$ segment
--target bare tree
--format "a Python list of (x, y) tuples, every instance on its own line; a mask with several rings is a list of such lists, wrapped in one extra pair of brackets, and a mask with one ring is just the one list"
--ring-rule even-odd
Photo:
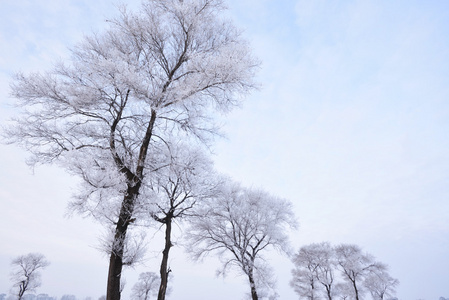
[(159, 276), (155, 273), (151, 272), (144, 272), (139, 275), (138, 282), (133, 286), (132, 291), (132, 299), (139, 300), (150, 300), (150, 296), (157, 296), (158, 287), (160, 284), (160, 280)]
[(171, 270), (168, 264), (169, 254), (172, 245), (172, 226), (175, 221), (181, 221), (187, 218), (194, 216), (194, 210), (196, 205), (204, 205), (204, 201), (214, 198), (217, 191), (218, 181), (214, 173), (211, 160), (207, 158), (201, 149), (181, 142), (169, 144), (168, 153), (165, 158), (158, 159), (166, 166), (161, 167), (158, 171), (153, 173), (152, 180), (150, 180), (151, 190), (154, 194), (147, 198), (153, 200), (148, 204), (143, 206), (149, 206), (151, 217), (157, 222), (165, 226), (165, 241), (160, 269), (160, 276), (161, 278), (158, 296), (158, 300), (164, 300), (168, 284), (168, 278)]
[(311, 264), (304, 266), (307, 268), (296, 268), (292, 270), (292, 274), (293, 278), (290, 283), (291, 286), (301, 299), (315, 300), (320, 299), (321, 286), (319, 284), (315, 275), (314, 266)]
[(379, 269), (377, 268), (371, 272), (364, 281), (364, 285), (371, 295), (374, 300), (383, 300), (392, 298), (395, 294), (396, 290), (395, 289), (399, 282), (398, 280), (392, 277), (387, 273), (385, 269)]
[(388, 273), (388, 267), (384, 264), (375, 260), (374, 256), (363, 252), (359, 246), (351, 244), (341, 244), (333, 248), (328, 242), (317, 244), (312, 244), (301, 247), (297, 254), (293, 258), (293, 262), (295, 266), (292, 272), (293, 277), (291, 285), (302, 299), (319, 299), (323, 297), (331, 300), (337, 297), (340, 299), (363, 299), (363, 296), (367, 291), (370, 292), (374, 300), (383, 299), (394, 295), (394, 289), (398, 284), (398, 280), (391, 277)]
[(50, 263), (45, 259), (44, 255), (37, 253), (28, 253), (30, 254), (20, 256), (12, 260), (11, 264), (13, 268), (10, 277), (13, 284), (13, 291), (14, 289), (18, 300), (22, 299), (23, 295), (27, 292), (31, 292), (36, 290), (41, 284), (41, 276), (39, 271), (47, 267)]
[(113, 234), (108, 251), (110, 256), (106, 300), (120, 300), (120, 283), (123, 265), (132, 264), (137, 256), (127, 254), (130, 226), (139, 222), (142, 217), (135, 208), (145, 188), (146, 177), (155, 169), (155, 163), (152, 154), (169, 136), (191, 135), (205, 142), (218, 131), (211, 117), (213, 111), (228, 111), (239, 102), (240, 96), (254, 88), (253, 76), (258, 64), (252, 57), (245, 42), (233, 25), (218, 16), (224, 10), (222, 0), (145, 0), (140, 10), (135, 13), (122, 8), (120, 17), (109, 22), (110, 28), (103, 33), (88, 36), (72, 50), (72, 60), (57, 64), (50, 72), (25, 75), (18, 73), (12, 86), (12, 95), (18, 99), (18, 105), (24, 108), (23, 113), (6, 132), (9, 142), (22, 146), (32, 154), (29, 164), (56, 162), (82, 179), (82, 185), (71, 207), (77, 212), (90, 215), (112, 230)]
[(286, 227), (296, 227), (296, 222), (292, 210), (291, 203), (283, 199), (274, 197), (263, 191), (243, 188), (237, 184), (231, 184), (223, 190), (217, 200), (209, 205), (203, 218), (193, 221), (188, 234), (189, 253), (197, 260), (213, 252), (217, 253), (222, 260), (223, 266), (221, 273), (225, 274), (228, 268), (235, 267), (247, 276), (250, 288), (251, 298), (255, 300), (260, 298), (259, 292), (265, 288), (274, 289), (274, 283), (271, 277), (271, 271), (263, 257), (263, 253), (271, 247), (286, 253), (289, 249), (288, 237)]
[(371, 254), (363, 253), (361, 248), (359, 246), (352, 244), (343, 244), (336, 246), (335, 251), (338, 264), (344, 280), (348, 282), (352, 286), (353, 295), (356, 300), (358, 300), (364, 295), (363, 282), (368, 274), (375, 269), (384, 268), (384, 265), (376, 262)]
[(295, 264), (295, 268), (292, 272), (293, 277), (291, 284), (299, 295), (308, 299), (317, 299), (324, 291), (325, 297), (329, 300), (331, 300), (335, 293), (334, 289), (336, 265), (334, 251), (330, 244), (326, 242), (318, 244), (313, 244), (302, 247), (293, 258), (293, 263)]

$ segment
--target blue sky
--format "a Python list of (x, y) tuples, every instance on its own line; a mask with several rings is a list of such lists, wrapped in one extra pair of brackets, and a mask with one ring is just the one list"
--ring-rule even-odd
[[(223, 129), (228, 138), (217, 141), (214, 151), (217, 168), (248, 186), (262, 187), (272, 193), (289, 199), (293, 202), (300, 224), (299, 230), (291, 234), (294, 248), (313, 242), (356, 243), (390, 266), (391, 275), (399, 279), (398, 297), (402, 300), (433, 299), (449, 296), (447, 273), (449, 269), (449, 13), (449, 1), (309, 1), (231, 0), (229, 14), (244, 31), (263, 65), (258, 77), (262, 88), (249, 96), (241, 108), (227, 115)], [(27, 154), (12, 146), (0, 145), (0, 208), (5, 214), (0, 221), (0, 292), (9, 290), (8, 271), (10, 259), (19, 254), (35, 251), (43, 252), (53, 264), (44, 273), (41, 291), (59, 296), (64, 293), (97, 298), (104, 293), (108, 260), (95, 249), (99, 228), (88, 220), (77, 217), (65, 218), (65, 206), (77, 181), (54, 167), (39, 167), (32, 173), (23, 162)], [(3, 1), (0, 7), (0, 121), (14, 114), (8, 94), (9, 76), (16, 71), (47, 70), (55, 59), (68, 57), (67, 47), (79, 41), (84, 34), (101, 29), (106, 18), (114, 14), (115, 9), (109, 0), (91, 1), (48, 0), (34, 1)], [(172, 269), (176, 270), (172, 299), (204, 299), (204, 285), (210, 291), (220, 291), (218, 299), (240, 299), (246, 291), (245, 278), (230, 275), (225, 279), (214, 279), (216, 260), (210, 259), (199, 265), (186, 262), (181, 249), (173, 251)], [(289, 286), (291, 263), (273, 253), (281, 299), (297, 299)], [(157, 271), (157, 249), (153, 249), (145, 266), (126, 272), (129, 290), (141, 270)], [(137, 7), (140, 1), (128, 1), (130, 6)]]

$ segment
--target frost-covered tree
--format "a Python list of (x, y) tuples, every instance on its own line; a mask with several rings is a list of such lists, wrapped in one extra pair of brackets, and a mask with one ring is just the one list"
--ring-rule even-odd
[(46, 268), (50, 263), (46, 260), (45, 256), (39, 253), (28, 253), (30, 254), (20, 256), (12, 260), (11, 264), (13, 268), (11, 273), (10, 278), (13, 283), (13, 290), (18, 300), (22, 299), (26, 291), (27, 292), (32, 292), (36, 290), (41, 284), (41, 277), (40, 270)]
[(342, 244), (335, 247), (335, 251), (337, 262), (343, 278), (348, 284), (352, 286), (353, 298), (357, 300), (361, 299), (365, 292), (363, 282), (370, 273), (377, 269), (382, 269), (386, 266), (377, 262), (376, 263), (374, 256), (363, 252), (359, 246), (352, 244)]
[(123, 8), (119, 17), (109, 21), (110, 27), (104, 32), (88, 36), (72, 50), (72, 58), (62, 63), (57, 63), (53, 69), (45, 73), (17, 74), (12, 85), (12, 93), (24, 112), (6, 132), (9, 142), (22, 146), (32, 154), (29, 164), (56, 162), (82, 179), (80, 190), (71, 206), (75, 211), (92, 216), (110, 229), (112, 234), (107, 251), (110, 256), (106, 299), (120, 300), (120, 282), (123, 266), (133, 263), (139, 255), (128, 243), (133, 243), (128, 230), (142, 219), (136, 206), (142, 196), (150, 194), (145, 191), (147, 178), (159, 165), (152, 155), (169, 137), (190, 135), (206, 143), (217, 130), (211, 117), (216, 111), (227, 112), (240, 101), (240, 96), (254, 88), (253, 76), (258, 64), (251, 55), (247, 45), (236, 28), (220, 16), (224, 8), (222, 0), (144, 0), (139, 12), (131, 12)]
[(352, 244), (343, 244), (333, 247), (328, 242), (323, 243), (307, 245), (300, 248), (298, 252), (293, 258), (293, 262), (295, 266), (292, 272), (293, 276), (291, 285), (302, 299), (316, 299), (327, 298), (328, 300), (335, 299), (363, 299), (366, 292), (369, 292), (374, 300), (382, 299), (393, 296), (395, 292), (395, 287), (399, 284), (398, 280), (391, 277), (388, 272), (388, 266), (375, 260), (374, 256), (368, 253), (364, 253), (359, 246)]
[(160, 284), (160, 277), (156, 273), (150, 272), (144, 272), (139, 275), (138, 282), (133, 286), (131, 298), (134, 300), (149, 300), (152, 298), (149, 296), (156, 296), (158, 292), (158, 288)]
[(203, 213), (203, 218), (194, 220), (188, 232), (188, 250), (194, 259), (198, 260), (212, 253), (218, 254), (223, 264), (223, 269), (218, 272), (224, 275), (229, 267), (235, 267), (247, 277), (250, 288), (251, 299), (255, 300), (262, 298), (264, 290), (273, 290), (274, 286), (271, 271), (263, 255), (271, 247), (283, 252), (289, 252), (287, 229), (296, 227), (296, 221), (292, 211), (292, 207), (289, 201), (272, 196), (263, 191), (244, 188), (237, 184), (230, 184), (225, 186), (215, 201), (210, 203), (204, 209), (208, 211)]
[(152, 195), (147, 198), (152, 201), (147, 205), (143, 205), (150, 208), (150, 214), (153, 219), (165, 227), (165, 241), (160, 269), (160, 285), (158, 295), (158, 300), (164, 300), (168, 284), (168, 278), (171, 270), (168, 264), (169, 254), (172, 245), (172, 227), (175, 221), (180, 222), (195, 215), (194, 208), (199, 205), (204, 205), (204, 202), (215, 197), (217, 192), (218, 180), (213, 171), (212, 161), (207, 157), (201, 149), (190, 146), (183, 143), (178, 142), (168, 144), (168, 148), (165, 155), (159, 159), (164, 166), (154, 173), (149, 183)]
[(386, 267), (382, 268), (375, 268), (367, 277), (364, 282), (364, 285), (371, 295), (374, 300), (381, 300), (390, 299), (394, 296), (396, 291), (395, 289), (398, 284), (399, 286), (399, 281), (391, 276), (386, 271)]
[(331, 300), (335, 294), (334, 288), (335, 282), (336, 262), (333, 247), (328, 243), (324, 242), (319, 244), (313, 244), (302, 247), (293, 257), (293, 261), (295, 268), (292, 272), (293, 278), (291, 282), (292, 286), (299, 295), (308, 299), (319, 299), (323, 293), (327, 299)]
[(301, 299), (314, 300), (320, 299), (320, 293), (322, 289), (317, 280), (313, 269), (313, 265), (308, 265), (305, 269), (299, 268), (295, 268), (292, 272), (293, 279), (290, 283), (291, 286)]

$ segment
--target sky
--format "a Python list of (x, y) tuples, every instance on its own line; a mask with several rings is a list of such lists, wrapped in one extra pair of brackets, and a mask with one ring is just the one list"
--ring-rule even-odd
[[(390, 274), (400, 281), (396, 296), (401, 300), (435, 300), (449, 295), (449, 2), (444, 0), (408, 1), (364, 0), (327, 1), (321, 0), (230, 0), (228, 15), (243, 30), (262, 66), (257, 78), (262, 88), (247, 97), (242, 106), (227, 115), (222, 129), (227, 138), (217, 140), (213, 149), (216, 168), (248, 186), (262, 188), (273, 194), (291, 200), (301, 226), (290, 234), (293, 248), (324, 241), (357, 244), (390, 267)], [(10, 262), (14, 257), (31, 252), (42, 252), (52, 264), (42, 273), (43, 284), (37, 291), (58, 297), (72, 293), (81, 299), (89, 296), (96, 299), (105, 293), (108, 259), (97, 250), (101, 226), (79, 216), (68, 216), (67, 204), (78, 181), (55, 166), (40, 166), (32, 170), (24, 163), (28, 153), (14, 146), (0, 144), (0, 293), (7, 293), (11, 285), (9, 281)], [(14, 100), (9, 97), (9, 83), (13, 73), (49, 70), (55, 60), (69, 58), (68, 48), (79, 42), (84, 35), (105, 28), (105, 20), (117, 13), (113, 0), (2, 0), (0, 4), (0, 121), (1, 125), (15, 114)], [(216, 278), (217, 259), (210, 258), (200, 264), (189, 262), (181, 247), (174, 247), (172, 253), (173, 291), (169, 299), (242, 299), (247, 291), (246, 279), (231, 272), (226, 278)], [(125, 300), (140, 271), (158, 271), (161, 233), (154, 233), (154, 241), (144, 264), (125, 271), (126, 284), (124, 295)], [(280, 300), (298, 299), (289, 285), (293, 264), (273, 251), (271, 258), (277, 277)], [(128, 6), (138, 8), (140, 1), (130, 0)]]

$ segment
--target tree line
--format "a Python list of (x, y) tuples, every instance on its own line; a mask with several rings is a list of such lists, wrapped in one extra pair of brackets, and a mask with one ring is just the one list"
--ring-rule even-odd
[(322, 243), (304, 246), (294, 255), (293, 260), (295, 268), (292, 272), (293, 278), (290, 283), (300, 298), (312, 300), (321, 299), (333, 300), (338, 299), (354, 299), (356, 300), (365, 299), (365, 294), (369, 293), (373, 300), (384, 300), (391, 299), (395, 294), (395, 289), (400, 282), (389, 275), (388, 270), (388, 266), (382, 262), (376, 261), (374, 256), (368, 253), (364, 253), (359, 246), (352, 244), (343, 244), (332, 247), (327, 241)]
[[(268, 246), (289, 254), (288, 238), (280, 226), (269, 226), (286, 217), (289, 221), (291, 216), (284, 207), (289, 207), (288, 203), (279, 202), (277, 207), (268, 196), (259, 191), (243, 194), (234, 188), (228, 191), (241, 197), (227, 195), (219, 202), (223, 207), (217, 210), (217, 204), (212, 207), (219, 216), (212, 221), (202, 222), (197, 221), (190, 225), (187, 238), (189, 242), (187, 247), (194, 259), (198, 259), (210, 252), (217, 253), (223, 264), (222, 275), (231, 267), (246, 276), (250, 292), (249, 299), (278, 299), (272, 272), (263, 254)], [(314, 300), (323, 299), (331, 300), (366, 299), (367, 293), (374, 300), (387, 300), (394, 298), (399, 281), (389, 274), (387, 265), (375, 259), (373, 255), (362, 251), (360, 247), (354, 244), (342, 244), (334, 246), (327, 242), (303, 246), (294, 255), (290, 255), (294, 267), (290, 284), (300, 299)], [(40, 272), (51, 263), (40, 253), (31, 253), (14, 258), (11, 263), (13, 270), (10, 277), (13, 284), (11, 291), (12, 295), (8, 299), (26, 299), (25, 293), (34, 292), (41, 285)], [(142, 272), (132, 288), (131, 300), (149, 300), (159, 296), (162, 279), (160, 275), (153, 272)], [(74, 295), (64, 295), (61, 299), (76, 300)]]
[[(145, 254), (145, 232), (157, 223), (164, 228), (165, 238), (158, 275), (143, 273), (133, 291), (138, 299), (147, 299), (157, 288), (157, 300), (166, 299), (171, 270), (168, 263), (172, 241), (172, 230), (174, 223), (185, 229), (188, 251), (193, 259), (199, 260), (211, 253), (217, 254), (222, 263), (221, 275), (233, 267), (246, 277), (252, 300), (276, 296), (273, 277), (264, 257), (265, 251), (272, 248), (289, 254), (288, 229), (297, 227), (290, 202), (258, 189), (244, 187), (214, 169), (209, 149), (220, 132), (215, 115), (227, 113), (242, 102), (243, 97), (257, 87), (254, 78), (260, 63), (252, 54), (239, 29), (223, 16), (225, 8), (223, 0), (144, 0), (139, 11), (130, 11), (122, 5), (118, 18), (108, 20), (109, 27), (102, 32), (89, 35), (71, 49), (71, 59), (57, 63), (47, 72), (27, 74), (17, 73), (11, 85), (11, 93), (22, 111), (2, 133), (8, 142), (25, 148), (31, 155), (28, 161), (30, 165), (54, 163), (81, 179), (80, 186), (69, 206), (72, 211), (93, 218), (107, 229), (108, 235), (101, 237), (102, 247), (109, 257), (106, 300), (120, 300), (122, 290), (121, 276), (123, 268), (139, 262)], [(27, 288), (18, 284), (18, 300)], [(138, 286), (151, 286), (151, 292)]]

